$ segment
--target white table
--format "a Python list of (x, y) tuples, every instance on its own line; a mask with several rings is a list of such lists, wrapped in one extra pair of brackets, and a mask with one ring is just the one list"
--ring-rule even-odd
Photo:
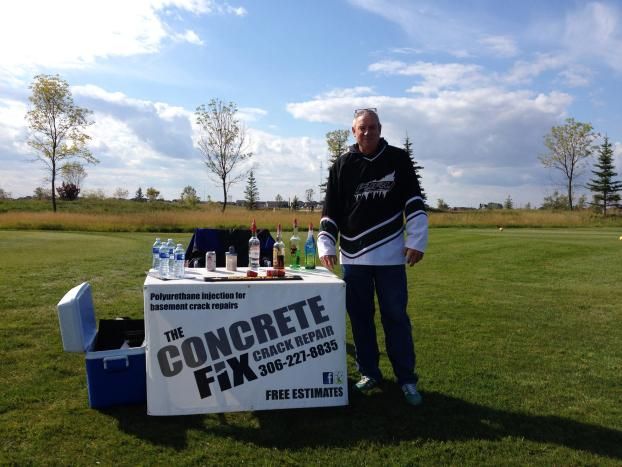
[[(144, 307), (146, 340), (147, 402), (149, 415), (171, 415), (344, 405), (348, 404), (345, 335), (345, 283), (326, 269), (286, 271), (288, 276), (298, 275), (302, 280), (245, 281), (246, 267), (233, 273), (218, 267), (215, 273), (202, 269), (187, 269), (185, 279), (163, 281), (150, 274), (144, 283)], [(205, 278), (217, 281), (233, 277), (243, 278), (238, 281), (206, 282)], [(259, 275), (266, 275), (263, 268)]]

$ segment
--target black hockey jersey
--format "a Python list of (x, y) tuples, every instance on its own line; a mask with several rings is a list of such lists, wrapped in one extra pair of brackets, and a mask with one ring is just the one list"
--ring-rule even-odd
[(388, 265), (405, 264), (404, 246), (424, 252), (427, 245), (427, 234), (428, 220), (412, 161), (404, 150), (389, 145), (385, 140), (381, 139), (376, 153), (368, 156), (360, 152), (357, 145), (350, 146), (349, 152), (339, 157), (330, 170), (318, 239), (319, 256), (335, 255), (338, 240), (340, 248), (340, 260), (342, 264)]

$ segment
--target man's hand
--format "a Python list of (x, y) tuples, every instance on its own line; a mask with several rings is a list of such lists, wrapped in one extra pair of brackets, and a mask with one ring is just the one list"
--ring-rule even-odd
[(406, 248), (405, 247), (405, 251), (406, 263), (411, 267), (415, 265), (415, 264), (423, 259), (424, 253), (414, 249)]
[(331, 271), (333, 271), (334, 267), (337, 262), (337, 258), (336, 255), (328, 255), (320, 257), (320, 261), (324, 267), (325, 267)]

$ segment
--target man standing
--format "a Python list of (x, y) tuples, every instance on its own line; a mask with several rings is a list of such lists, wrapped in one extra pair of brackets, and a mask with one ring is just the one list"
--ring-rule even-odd
[[(386, 351), (408, 404), (421, 405), (422, 399), (417, 389), (417, 375), (415, 371), (415, 353), (410, 320), (406, 310), (408, 297), (405, 263), (412, 266), (422, 259), (427, 245), (427, 216), (412, 162), (405, 151), (389, 145), (381, 136), (381, 125), (375, 109), (362, 109), (355, 111), (352, 129), (356, 142), (347, 153), (339, 157), (330, 170), (318, 239), (319, 256), (323, 265), (332, 270), (337, 261), (336, 246), (339, 237), (340, 256), (346, 287), (346, 307), (351, 322), (356, 352), (357, 365), (362, 377), (355, 387), (364, 393), (376, 386), (383, 379), (379, 367), (379, 355), (374, 318), (374, 289), (377, 295), (386, 344)], [(404, 217), (406, 236), (404, 240)]]

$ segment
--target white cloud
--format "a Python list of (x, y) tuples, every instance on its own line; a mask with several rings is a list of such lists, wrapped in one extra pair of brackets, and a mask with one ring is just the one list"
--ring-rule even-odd
[(547, 71), (560, 69), (561, 68), (568, 64), (568, 58), (559, 55), (543, 54), (539, 54), (535, 60), (530, 62), (522, 60), (515, 63), (512, 68), (503, 78), (505, 82), (513, 84), (529, 83), (532, 79), (537, 77)]
[(99, 1), (59, 0), (52, 2), (44, 2), (36, 0), (22, 0), (5, 5), (0, 20), (0, 43), (12, 45), (0, 48), (0, 75), (19, 75), (41, 68), (80, 68), (90, 65), (98, 59), (113, 56), (127, 56), (157, 52), (166, 38), (200, 44), (201, 40), (194, 31), (176, 32), (162, 17), (172, 8), (198, 15), (214, 12), (240, 14), (243, 10), (207, 0), (115, 0)]
[(564, 25), (562, 41), (571, 55), (577, 58), (591, 60), (598, 58), (617, 71), (622, 72), (622, 31), (622, 14), (619, 4), (600, 2), (589, 2), (581, 7), (567, 14)]
[(27, 147), (24, 143), (26, 136), (27, 127), (25, 117), (27, 110), (27, 106), (22, 102), (10, 99), (6, 99), (0, 98), (0, 149), (4, 145), (9, 146), (21, 153), (25, 152)]
[(247, 107), (242, 107), (244, 108), (239, 108), (236, 117), (240, 120), (246, 122), (253, 122), (267, 115), (267, 111), (263, 109), (259, 108)]
[(199, 45), (204, 45), (204, 43), (200, 38), (194, 31), (190, 30), (186, 30), (183, 34), (176, 34), (175, 37), (177, 40), (190, 43), (190, 44)]
[(357, 86), (359, 87), (346, 88), (342, 88), (334, 89), (318, 95), (315, 97), (316, 99), (331, 98), (346, 98), (363, 96), (372, 95), (374, 94), (373, 88), (366, 86)]
[(501, 57), (512, 57), (518, 54), (518, 47), (513, 39), (505, 36), (487, 36), (482, 38), (479, 42), (492, 52), (493, 55)]
[[(378, 108), (383, 127), (383, 134), (392, 145), (401, 146), (407, 132), (414, 144), (415, 157), (424, 167), (424, 187), (431, 198), (440, 197), (451, 203), (470, 200), (474, 203), (487, 201), (480, 198), (494, 190), (482, 191), (482, 185), (508, 186), (521, 194), (512, 197), (519, 202), (527, 202), (531, 195), (547, 183), (543, 178), (545, 174), (536, 157), (542, 152), (542, 138), (565, 114), (572, 100), (570, 95), (558, 92), (536, 93), (527, 90), (510, 91), (495, 87), (439, 91), (435, 96), (394, 97), (377, 95), (369, 103)], [(346, 98), (328, 98), (288, 104), (288, 110), (295, 118), (331, 124), (338, 128), (349, 128), (351, 121), (351, 110), (361, 106), (361, 97)]]
[(399, 61), (395, 61), (388, 60), (371, 64), (368, 68), (369, 71), (391, 75), (397, 75), (417, 77), (421, 79), (420, 83), (408, 89), (408, 92), (419, 93), (426, 95), (435, 93), (444, 89), (463, 88), (467, 88), (482, 84), (488, 81), (482, 73), (482, 68), (478, 65), (454, 63), (439, 64), (419, 61), (413, 64), (409, 64)]

